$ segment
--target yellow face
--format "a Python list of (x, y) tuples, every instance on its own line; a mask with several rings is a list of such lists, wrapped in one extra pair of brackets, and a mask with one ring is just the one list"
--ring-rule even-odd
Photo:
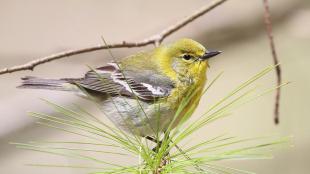
[(199, 43), (193, 40), (189, 39), (181, 39), (177, 41), (166, 47), (166, 51), (165, 49), (166, 54), (165, 58), (169, 59), (168, 61), (173, 71), (175, 71), (176, 75), (181, 76), (182, 76), (194, 79), (197, 78), (201, 78), (201, 76), (205, 76), (206, 70), (208, 66), (208, 61), (207, 59), (214, 56), (218, 54), (220, 52), (210, 52), (207, 50)]

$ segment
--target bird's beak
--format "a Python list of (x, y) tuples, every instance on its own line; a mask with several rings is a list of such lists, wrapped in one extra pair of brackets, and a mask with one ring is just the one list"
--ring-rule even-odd
[(206, 60), (219, 54), (223, 52), (221, 51), (209, 51), (205, 53), (200, 59), (201, 61)]

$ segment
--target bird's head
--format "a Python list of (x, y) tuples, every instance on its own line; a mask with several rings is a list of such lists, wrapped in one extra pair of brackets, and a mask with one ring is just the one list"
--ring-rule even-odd
[(199, 43), (191, 39), (180, 39), (175, 42), (163, 47), (161, 50), (162, 56), (159, 56), (161, 60), (160, 59), (161, 65), (165, 70), (168, 75), (175, 78), (182, 76), (192, 78), (199, 78), (205, 76), (206, 70), (208, 66), (208, 59), (217, 55), (222, 52), (218, 51), (209, 51), (203, 46)]

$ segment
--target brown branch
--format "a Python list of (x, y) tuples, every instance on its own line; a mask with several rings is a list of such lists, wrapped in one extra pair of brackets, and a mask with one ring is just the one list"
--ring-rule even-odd
[(7, 68), (1, 69), (0, 71), (0, 75), (19, 71), (29, 70), (33, 70), (36, 66), (55, 60), (75, 55), (94, 51), (113, 48), (121, 48), (140, 47), (148, 45), (153, 44), (157, 46), (168, 36), (172, 34), (186, 25), (198, 18), (225, 2), (226, 0), (214, 0), (214, 1), (207, 5), (203, 7), (189, 16), (180, 21), (173, 25), (169, 26), (169, 27), (158, 34), (152, 36), (141, 41), (135, 42), (128, 42), (124, 41), (120, 43), (111, 44), (107, 45), (102, 45), (85, 48), (75, 50), (67, 51), (36, 59), (27, 63)]
[[(264, 13), (264, 20), (267, 33), (271, 50), (272, 55), (275, 66), (277, 64), (276, 69), (277, 85), (280, 86), (282, 82), (281, 75), (281, 67), (280, 67), (276, 51), (273, 37), (272, 30), (272, 24), (271, 20), (269, 7), (268, 2), (268, 0), (263, 0), (264, 8), (265, 12)], [(280, 88), (277, 88), (276, 94), (275, 105), (274, 116), (274, 120), (275, 124), (278, 124), (279, 122), (279, 111), (280, 93)]]

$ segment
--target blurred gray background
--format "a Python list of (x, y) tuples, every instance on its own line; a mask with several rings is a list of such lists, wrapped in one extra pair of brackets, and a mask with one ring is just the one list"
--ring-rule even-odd
[[(0, 68), (21, 64), (36, 58), (67, 50), (102, 44), (101, 35), (110, 43), (115, 42), (140, 40), (158, 32), (208, 3), (211, 0), (194, 0), (148, 1), (138, 0), (126, 1), (116, 0), (112, 1), (102, 0), (0, 0)], [(294, 147), (282, 148), (274, 152), (275, 158), (271, 160), (259, 160), (224, 162), (229, 166), (266, 174), (308, 174), (310, 169), (310, 117), (309, 113), (310, 83), (309, 70), (310, 60), (309, 56), (310, 40), (310, 4), (308, 0), (272, 0), (271, 5), (275, 41), (283, 72), (283, 80), (294, 82), (282, 89), (280, 126), (273, 125), (274, 94), (267, 95), (236, 110), (232, 116), (216, 122), (197, 133), (193, 139), (199, 140), (224, 133), (241, 137), (255, 137), (265, 135), (284, 136), (293, 135), (292, 143)], [(50, 108), (42, 102), (40, 98), (48, 99), (62, 105), (68, 105), (72, 103), (79, 103), (89, 109), (94, 110), (87, 101), (68, 93), (37, 90), (19, 90), (15, 88), (20, 82), (20, 78), (26, 75), (55, 78), (62, 77), (80, 77), (88, 69), (86, 65), (93, 66), (103, 65), (112, 59), (106, 51), (98, 51), (91, 53), (83, 54), (45, 64), (38, 67), (32, 72), (28, 71), (0, 75), (0, 173), (6, 174), (11, 173), (84, 173), (84, 170), (31, 167), (23, 165), (29, 163), (60, 163), (65, 164), (84, 163), (67, 158), (54, 156), (16, 149), (10, 142), (25, 142), (31, 140), (65, 140), (72, 137), (61, 132), (36, 125), (34, 119), (27, 116), (27, 111), (52, 112)], [(263, 23), (263, 8), (261, 0), (246, 1), (242, 0), (231, 0), (168, 37), (164, 42), (165, 43), (184, 37), (192, 38), (202, 43), (210, 49), (223, 50), (223, 54), (210, 61), (211, 68), (207, 77), (212, 79), (220, 72), (224, 70), (224, 74), (203, 100), (195, 115), (204, 110), (206, 106), (223, 96), (237, 85), (265, 67), (272, 63), (268, 42)], [(114, 56), (120, 58), (140, 50), (153, 49), (153, 45), (148, 47), (127, 49), (112, 49)], [(273, 71), (257, 83), (270, 87), (274, 85), (275, 77)], [(119, 160), (121, 164), (127, 161), (123, 159), (114, 159), (102, 156), (110, 160)]]

